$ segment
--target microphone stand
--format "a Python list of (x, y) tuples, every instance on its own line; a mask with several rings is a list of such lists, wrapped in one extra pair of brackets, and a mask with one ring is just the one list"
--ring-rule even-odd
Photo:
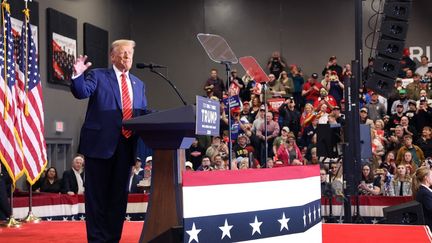
[(170, 86), (174, 89), (176, 93), (181, 100), (184, 105), (186, 106), (187, 104), (183, 97), (182, 96), (179, 92), (176, 86), (165, 76), (161, 73), (153, 69), (155, 68), (151, 67), (150, 66), (150, 70), (151, 72), (156, 74), (164, 79), (164, 80), (168, 82)]

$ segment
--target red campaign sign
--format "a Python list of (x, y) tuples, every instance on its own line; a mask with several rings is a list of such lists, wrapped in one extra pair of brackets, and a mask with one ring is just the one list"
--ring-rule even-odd
[(259, 83), (266, 82), (270, 81), (269, 80), (268, 76), (263, 70), (254, 57), (250, 56), (245, 56), (247, 57), (240, 57), (239, 61), (246, 73), (248, 73), (252, 78), (254, 80)]
[(285, 99), (283, 98), (270, 98), (267, 100), (270, 106), (270, 111), (277, 112), (278, 112), (279, 109), (282, 104), (284, 103)]

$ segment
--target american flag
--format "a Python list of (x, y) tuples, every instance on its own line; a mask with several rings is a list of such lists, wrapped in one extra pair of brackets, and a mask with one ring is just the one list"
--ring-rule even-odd
[(16, 101), (17, 89), (15, 67), (14, 49), (10, 16), (10, 9), (8, 3), (3, 2), (1, 5), (3, 19), (2, 34), (0, 37), (0, 82), (0, 110), (1, 114), (0, 123), (0, 157), (1, 161), (5, 166), (14, 183), (22, 175), (23, 169), (23, 162), (20, 137), (19, 117), (17, 115), (19, 112)]
[(22, 143), (24, 158), (24, 166), (28, 181), (32, 186), (40, 176), (47, 162), (46, 145), (44, 135), (44, 116), (42, 90), (36, 50), (32, 35), (31, 27), (29, 21), (29, 11), (25, 10), (26, 20), (23, 24), (22, 28), (17, 61), (18, 67), (18, 85), (20, 89), (19, 103), (21, 108), (22, 136)]
[(292, 166), (289, 167), (254, 170), (224, 171), (194, 172), (184, 172), (183, 177), (183, 205), (184, 227), (184, 242), (190, 243), (197, 242), (322, 242), (321, 206), (320, 201), (321, 197), (319, 171), (319, 166)]

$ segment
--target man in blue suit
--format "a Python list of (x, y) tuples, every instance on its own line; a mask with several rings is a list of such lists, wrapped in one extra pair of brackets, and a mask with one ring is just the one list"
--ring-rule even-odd
[(136, 148), (137, 136), (131, 132), (122, 128), (122, 122), (133, 117), (145, 114), (147, 104), (144, 83), (129, 72), (133, 62), (135, 42), (131, 40), (117, 40), (112, 43), (111, 47), (110, 56), (113, 67), (108, 69), (95, 69), (90, 71), (84, 76), (84, 72), (91, 66), (91, 62), (86, 62), (88, 56), (79, 56), (74, 65), (74, 73), (71, 88), (72, 94), (78, 99), (89, 98), (86, 116), (81, 131), (80, 137), (79, 152), (86, 157), (85, 194), (85, 203), (87, 238), (89, 242), (119, 242), (125, 217), (128, 193), (128, 180), (131, 168), (136, 158)]

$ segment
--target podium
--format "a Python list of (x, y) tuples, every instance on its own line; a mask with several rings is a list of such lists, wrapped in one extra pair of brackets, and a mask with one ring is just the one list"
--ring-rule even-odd
[(145, 144), (154, 150), (152, 169), (151, 187), (149, 200), (143, 229), (140, 238), (140, 242), (148, 242), (164, 232), (176, 226), (181, 226), (183, 217), (182, 212), (181, 179), (182, 158), (184, 158), (184, 150), (190, 147), (195, 137), (195, 107), (191, 105), (182, 107), (153, 113), (128, 120), (123, 123), (124, 127), (137, 133), (143, 140)]

